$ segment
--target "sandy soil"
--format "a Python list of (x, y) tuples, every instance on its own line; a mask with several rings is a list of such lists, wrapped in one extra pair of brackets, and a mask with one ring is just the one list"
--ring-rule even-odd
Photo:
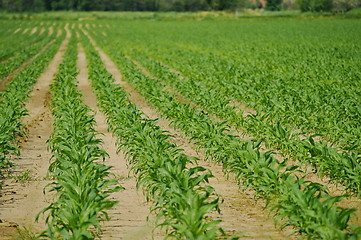
[(38, 28), (36, 27), (34, 27), (31, 32), (30, 35), (32, 35), (36, 32)]
[(41, 35), (45, 32), (45, 28), (43, 26), (40, 31), (39, 35)]
[(50, 26), (49, 29), (48, 36), (51, 36), (52, 35), (54, 30), (53, 31), (53, 26)]
[[(52, 131), (53, 120), (49, 108), (49, 86), (56, 72), (67, 44), (69, 36), (69, 33), (66, 39), (61, 45), (59, 51), (55, 56), (43, 74), (42, 73), (34, 87), (34, 91), (30, 94), (30, 101), (25, 105), (29, 112), (29, 116), (25, 117), (27, 133), (27, 137), (20, 141), (21, 156), (12, 159), (16, 167), (12, 170), (13, 177), (9, 176), (4, 182), (3, 190), (1, 190), (0, 207), (0, 219), (3, 223), (0, 226), (0, 233), (3, 233), (3, 239), (14, 239), (17, 233), (16, 226), (20, 229), (26, 228), (28, 232), (39, 233), (46, 228), (42, 217), (38, 223), (35, 222), (35, 218), (38, 213), (49, 204), (49, 196), (45, 197), (43, 193), (44, 186), (50, 182), (46, 177), (49, 164), (50, 154), (47, 150), (47, 141)], [(25, 177), (24, 181), (19, 181), (21, 177)], [(25, 173), (29, 173), (27, 177)]]
[(57, 33), (56, 38), (59, 38), (61, 36), (62, 32), (62, 30), (61, 29), (57, 29)]
[(92, 90), (91, 86), (88, 80), (88, 74), (86, 66), (86, 57), (83, 48), (79, 46), (78, 61), (78, 66), (79, 72), (78, 79), (79, 83), (78, 88), (83, 94), (83, 102), (91, 108), (96, 113), (95, 118), (97, 124), (96, 131), (102, 134), (100, 137), (104, 142), (103, 147), (106, 150), (110, 157), (105, 160), (105, 164), (112, 166), (111, 173), (119, 180), (120, 184), (126, 189), (120, 192), (112, 194), (111, 198), (120, 202), (109, 212), (111, 219), (103, 223), (103, 239), (123, 239), (136, 240), (151, 239), (152, 232), (151, 221), (149, 224), (146, 220), (149, 213), (150, 205), (146, 203), (145, 197), (143, 196), (141, 192), (136, 190), (136, 181), (132, 174), (129, 175), (124, 154), (120, 151), (117, 155), (116, 139), (112, 134), (107, 131), (107, 127), (105, 115), (101, 112), (97, 106), (97, 102), (96, 97)]
[[(201, 161), (198, 164), (209, 168), (215, 176), (211, 183), (218, 193), (222, 195), (224, 202), (221, 206), (222, 216), (215, 213), (210, 217), (224, 220), (221, 225), (230, 236), (243, 236), (244, 239), (291, 239), (287, 235), (291, 232), (280, 233), (274, 225), (273, 219), (268, 216), (267, 212), (263, 208), (263, 203), (255, 203), (253, 192), (240, 192), (236, 182), (225, 178), (222, 172), (221, 167), (209, 162)], [(151, 119), (159, 118), (159, 124), (163, 130), (169, 131), (175, 138), (175, 142), (182, 147), (187, 155), (197, 157), (203, 160), (204, 154), (195, 152), (195, 147), (191, 145), (189, 140), (180, 133), (169, 126), (169, 121), (164, 119), (152, 108), (148, 104), (146, 100), (140, 95), (129, 85), (125, 82), (121, 80), (121, 74), (114, 63), (111, 60), (102, 50), (97, 47), (97, 50), (105, 63), (108, 70), (118, 82), (129, 94), (130, 100)]]
[[(305, 179), (309, 181), (319, 183), (328, 187), (330, 196), (336, 196), (340, 195), (345, 194), (345, 188), (342, 186), (333, 184), (329, 177), (326, 176), (322, 178), (313, 172), (312, 168), (309, 166), (301, 166), (301, 170), (307, 173)], [(361, 199), (354, 197), (349, 197), (342, 200), (338, 205), (339, 206), (347, 208), (357, 208), (357, 210), (351, 218), (350, 223), (360, 226), (361, 224)], [(165, 83), (165, 90), (175, 94), (177, 100), (189, 104), (195, 108), (198, 108), (197, 104), (183, 98), (183, 96), (178, 92)], [(255, 114), (256, 111), (241, 104), (235, 101), (230, 102), (230, 106), (234, 106), (239, 109), (243, 111), (243, 115), (244, 117), (250, 114)], [(143, 73), (147, 75), (152, 77), (153, 75), (138, 62), (135, 60), (128, 57), (137, 67), (141, 69)], [(246, 135), (239, 129), (232, 128), (231, 129), (234, 133), (234, 134), (244, 139), (249, 139), (252, 138)], [(178, 75), (181, 80), (185, 77), (178, 71), (173, 69), (169, 66), (163, 63), (161, 64), (165, 66)], [(289, 160), (288, 165), (300, 165), (299, 161)], [(276, 154), (275, 156), (281, 163), (285, 159), (280, 155)], [(263, 151), (268, 151), (270, 150), (275, 151), (272, 149), (266, 148), (264, 144), (262, 144), (263, 148)], [(215, 116), (211, 115), (212, 119), (222, 121), (219, 119)], [(315, 140), (317, 141), (323, 140), (319, 138)], [(305, 174), (297, 174), (301, 177)]]
[[(52, 61), (47, 69), (40, 77), (26, 106), (30, 114), (25, 118), (28, 136), (20, 142), (22, 153), (20, 157), (13, 159), (16, 166), (12, 173), (4, 182), (4, 188), (0, 192), (0, 239), (14, 239), (18, 234), (17, 228), (22, 229), (27, 228), (26, 232), (38, 233), (46, 227), (42, 218), (38, 224), (34, 222), (35, 217), (38, 212), (49, 204), (51, 196), (43, 194), (43, 188), (49, 181), (46, 177), (49, 164), (50, 154), (47, 150), (46, 142), (52, 131), (53, 120), (49, 108), (49, 86), (60, 62), (69, 38), (69, 31), (66, 39), (62, 44), (60, 50)], [(222, 220), (221, 225), (229, 236), (240, 236), (244, 239), (292, 239), (288, 235), (292, 230), (288, 229), (284, 232), (280, 232), (274, 225), (272, 217), (268, 216), (268, 211), (263, 209), (264, 205), (262, 201), (255, 202), (253, 191), (240, 191), (236, 182), (225, 177), (221, 167), (211, 162), (204, 161), (204, 154), (200, 151), (196, 152), (195, 147), (183, 133), (170, 127), (168, 120), (161, 118), (159, 113), (149, 105), (145, 99), (127, 83), (123, 81), (121, 74), (111, 59), (100, 49), (96, 47), (108, 70), (116, 78), (116, 83), (122, 86), (129, 94), (130, 100), (151, 119), (159, 119), (159, 124), (163, 130), (168, 131), (174, 136), (174, 140), (177, 145), (181, 145), (186, 155), (200, 158), (199, 165), (209, 168), (215, 176), (210, 183), (222, 197), (224, 201), (221, 205), (222, 214), (212, 213), (208, 217)], [(135, 189), (136, 181), (133, 175), (129, 173), (123, 152), (116, 153), (116, 139), (108, 132), (104, 114), (98, 109), (96, 99), (88, 79), (84, 49), (79, 45), (78, 60), (77, 65), (79, 69), (78, 82), (78, 88), (83, 94), (83, 101), (96, 113), (95, 118), (97, 125), (96, 130), (101, 133), (100, 137), (103, 141), (103, 147), (110, 156), (104, 163), (114, 167), (110, 170), (114, 176), (126, 190), (112, 194), (111, 198), (120, 202), (109, 212), (111, 220), (103, 223), (103, 239), (148, 240), (153, 239), (160, 239), (165, 235), (160, 231), (152, 232), (154, 225), (154, 216), (149, 214), (150, 204), (146, 202), (142, 192)], [(360, 200), (351, 202), (359, 206)], [(26, 181), (20, 181), (22, 176)], [(149, 215), (150, 220), (146, 221)], [(49, 27), (51, 32), (53, 27)]]
[(15, 34), (21, 30), (21, 28), (17, 28), (14, 32), (14, 34)]
[(35, 55), (29, 59), (24, 62), (21, 66), (12, 72), (7, 76), (4, 78), (0, 80), (0, 92), (5, 90), (6, 88), (6, 84), (12, 80), (16, 74), (20, 72), (23, 69), (29, 65), (33, 59), (34, 59), (38, 56), (49, 46), (54, 43), (54, 39), (47, 44)]

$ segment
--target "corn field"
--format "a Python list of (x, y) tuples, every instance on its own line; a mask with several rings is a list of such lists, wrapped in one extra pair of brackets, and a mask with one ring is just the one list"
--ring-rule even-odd
[[(0, 225), (6, 239), (93, 239), (361, 239), (361, 201), (361, 23), (354, 19), (303, 19), (177, 20), (152, 21), (145, 19), (89, 19), (84, 21), (62, 20), (1, 20), (0, 41), (0, 209), (14, 208), (23, 201), (31, 202), (30, 193), (18, 198), (12, 195), (38, 182), (37, 190), (44, 202), (34, 206), (35, 215), (20, 211), (19, 215), (0, 212), (0, 223), (16, 222), (12, 227)], [(230, 224), (227, 211), (241, 219), (247, 205), (232, 207), (232, 196), (219, 193), (224, 191), (217, 182), (222, 177), (240, 199), (251, 193), (252, 202), (270, 221), (276, 235), (262, 233), (262, 226), (252, 233), (252, 221), (245, 226)], [(131, 211), (122, 204), (136, 199), (119, 198), (131, 188), (135, 188), (147, 210), (142, 221), (152, 227), (144, 233), (137, 228), (127, 235), (124, 224), (117, 221)], [(106, 134), (113, 139), (114, 157), (104, 139)], [(34, 126), (47, 126), (49, 133), (46, 138)], [(126, 174), (122, 176), (112, 162), (123, 162), (122, 169)], [(32, 137), (42, 139), (42, 144), (36, 144)], [(133, 178), (132, 187), (122, 185)], [(48, 84), (40, 85), (40, 79), (48, 79)], [(36, 156), (30, 159), (28, 147)], [(41, 101), (34, 100), (42, 92)], [(45, 168), (43, 175), (36, 169)], [(39, 146), (45, 153), (36, 152)], [(248, 213), (248, 218), (258, 214)], [(30, 214), (31, 220), (23, 220)], [(107, 222), (114, 224), (107, 228)]]

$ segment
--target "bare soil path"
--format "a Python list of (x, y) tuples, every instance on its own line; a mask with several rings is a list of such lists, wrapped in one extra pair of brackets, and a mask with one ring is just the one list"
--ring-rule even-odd
[[(54, 43), (54, 40), (52, 40), (43, 47), (38, 53), (27, 60), (19, 67), (13, 71), (7, 76), (2, 79), (0, 79), (0, 91), (4, 91), (6, 88), (6, 84), (11, 81), (12, 81), (16, 74), (18, 73), (30, 64), (32, 60), (39, 56), (39, 55), (47, 49), (50, 45)], [(6, 62), (8, 60), (7, 58)]]
[(17, 28), (14, 32), (13, 34), (15, 34), (21, 30), (21, 28)]
[[(243, 236), (242, 239), (290, 239), (288, 235), (292, 231), (280, 232), (275, 226), (272, 218), (268, 216), (268, 211), (263, 209), (263, 203), (256, 203), (253, 198), (254, 196), (252, 192), (240, 192), (238, 187), (235, 181), (226, 179), (222, 171), (221, 167), (210, 162), (200, 161), (199, 165), (209, 168), (215, 176), (211, 183), (218, 193), (220, 193), (224, 199), (224, 203), (221, 205), (222, 215), (215, 214), (210, 217), (224, 220), (221, 225), (230, 236)], [(195, 156), (204, 160), (204, 154), (195, 152), (195, 147), (191, 145), (189, 140), (181, 133), (175, 130), (169, 125), (169, 121), (163, 118), (152, 108), (148, 104), (145, 98), (144, 98), (128, 84), (122, 80), (121, 74), (112, 60), (98, 47), (96, 48), (106, 66), (107, 70), (111, 73), (116, 80), (129, 94), (130, 100), (143, 112), (151, 119), (159, 119), (159, 124), (163, 130), (169, 131), (175, 138), (175, 142), (183, 148), (188, 156)], [(94, 46), (96, 46), (95, 42), (90, 38)]]
[(50, 154), (47, 150), (47, 140), (52, 132), (53, 119), (50, 112), (49, 105), (49, 91), (51, 82), (62, 59), (70, 34), (68, 33), (66, 38), (61, 45), (59, 50), (50, 63), (47, 69), (40, 76), (34, 87), (34, 91), (31, 93), (29, 101), (26, 106), (29, 112), (29, 116), (25, 117), (27, 132), (27, 137), (20, 142), (21, 156), (13, 159), (15, 166), (11, 177), (4, 180), (4, 186), (1, 191), (0, 204), (0, 221), (1, 219), (0, 229), (1, 239), (13, 239), (17, 237), (18, 233), (16, 227), (20, 229), (26, 228), (30, 232), (39, 233), (46, 228), (42, 217), (38, 223), (35, 222), (35, 218), (39, 211), (48, 206), (49, 202), (45, 197), (43, 193), (43, 189), (49, 181), (46, 178), (50, 158)]
[[(294, 165), (300, 166), (300, 169), (306, 173), (306, 180), (313, 182), (319, 183), (328, 187), (330, 196), (336, 196), (345, 194), (345, 189), (343, 186), (334, 184), (329, 177), (325, 176), (321, 177), (315, 173), (311, 166), (307, 165), (303, 165), (297, 160), (290, 159), (288, 162), (289, 166)], [(349, 197), (343, 199), (338, 205), (345, 208), (356, 208), (357, 210), (353, 216), (351, 216), (350, 223), (360, 226), (361, 224), (361, 199), (357, 197)], [(189, 104), (195, 108), (200, 108), (197, 104), (188, 100), (184, 98), (182, 94), (175, 90), (167, 83), (163, 82), (165, 86), (165, 90), (175, 94), (175, 98), (179, 101)], [(243, 104), (238, 103), (234, 101), (230, 104), (236, 107), (242, 111), (244, 117), (250, 114), (255, 114), (256, 111), (247, 107)], [(235, 127), (230, 128), (234, 132), (233, 134), (243, 139), (251, 139), (251, 137), (245, 134), (242, 130)], [(130, 57), (128, 57), (144, 74), (149, 76), (154, 77), (151, 73), (138, 62)], [(176, 73), (181, 80), (185, 78), (182, 73), (178, 71), (173, 69), (169, 66), (163, 63), (161, 64), (172, 70), (170, 72)], [(273, 151), (278, 152), (274, 149), (270, 149), (263, 144), (262, 145), (263, 151)], [(219, 121), (224, 121), (215, 115), (211, 114), (212, 119)], [(285, 159), (280, 155), (274, 155), (281, 162)], [(317, 142), (322, 139), (316, 139)], [(298, 176), (302, 177), (303, 173)], [(202, 111), (206, 111), (203, 108)]]
[[(111, 198), (120, 202), (114, 208), (109, 211), (110, 221), (103, 222), (103, 232), (102, 239), (109, 239), (141, 240), (152, 239), (152, 221), (148, 222), (146, 220), (149, 213), (150, 205), (146, 203), (146, 199), (141, 192), (136, 190), (136, 181), (133, 175), (129, 173), (124, 154), (120, 151), (117, 155), (116, 139), (111, 133), (107, 131), (106, 117), (98, 108), (95, 94), (92, 91), (90, 82), (89, 84), (86, 57), (83, 49), (80, 45), (78, 56), (78, 62), (77, 66), (79, 70), (78, 80), (79, 82), (78, 89), (83, 93), (83, 102), (88, 106), (96, 113), (95, 118), (97, 125), (96, 130), (103, 135), (99, 137), (103, 140), (103, 149), (109, 154), (109, 158), (104, 163), (113, 167), (111, 171), (125, 190), (112, 194)], [(160, 234), (156, 232), (153, 238), (157, 239)]]
[(31, 30), (30, 36), (33, 35), (36, 31), (37, 33), (38, 27), (35, 27)]
[(53, 34), (54, 30), (53, 31), (53, 26), (50, 26), (49, 29), (48, 36), (51, 36)]

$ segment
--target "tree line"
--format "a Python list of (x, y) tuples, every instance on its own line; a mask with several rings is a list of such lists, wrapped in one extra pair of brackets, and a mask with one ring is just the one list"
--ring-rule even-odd
[(2, 9), (13, 12), (36, 11), (57, 11), (62, 10), (85, 11), (196, 11), (225, 10), (238, 10), (246, 8), (264, 8), (271, 11), (286, 9), (299, 9), (302, 11), (332, 11), (330, 10), (347, 11), (356, 7), (361, 7), (361, 0), (0, 0), (0, 9)]
[(190, 11), (213, 10), (226, 10), (245, 6), (247, 0), (0, 0), (2, 8), (12, 11), (51, 11), (64, 10), (87, 11)]

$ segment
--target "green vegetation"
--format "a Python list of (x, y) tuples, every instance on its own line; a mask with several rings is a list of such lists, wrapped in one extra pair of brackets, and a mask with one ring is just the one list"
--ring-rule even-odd
[[(48, 228), (39, 237), (54, 239), (92, 239), (101, 237), (101, 221), (108, 219), (107, 211), (118, 202), (109, 199), (110, 194), (121, 189), (105, 164), (101, 163), (107, 156), (95, 127), (94, 113), (82, 101), (76, 83), (78, 72), (76, 65), (79, 43), (85, 49), (90, 80), (99, 106), (106, 116), (109, 129), (117, 139), (117, 149), (125, 151), (128, 164), (137, 181), (137, 187), (143, 190), (157, 218), (157, 227), (166, 229), (167, 237), (179, 239), (222, 239), (227, 237), (218, 221), (208, 217), (211, 211), (220, 212), (221, 197), (207, 181), (213, 177), (211, 170), (197, 165), (198, 159), (185, 155), (182, 149), (174, 143), (172, 135), (159, 128), (157, 120), (151, 120), (128, 99), (127, 94), (106, 69), (92, 41), (102, 48), (115, 62), (122, 74), (122, 79), (144, 97), (152, 107), (205, 153), (205, 158), (221, 165), (226, 175), (235, 178), (240, 187), (254, 190), (257, 198), (264, 199), (267, 207), (281, 228), (291, 226), (301, 237), (309, 239), (361, 239), (361, 227), (351, 224), (350, 220), (357, 209), (340, 207), (340, 202), (351, 195), (361, 198), (361, 44), (361, 22), (355, 19), (338, 19), (329, 14), (328, 19), (310, 19), (316, 16), (323, 18), (324, 14), (295, 13), (296, 17), (310, 16), (305, 19), (286, 17), (280, 13), (262, 12), (271, 19), (229, 17), (224, 13), (110, 13), (85, 13), (73, 12), (63, 17), (78, 21), (67, 21), (72, 35), (51, 89), (51, 108), (54, 119), (54, 131), (48, 142), (52, 155), (49, 171), (52, 181), (47, 190), (55, 193), (55, 200), (44, 211)], [(24, 135), (22, 117), (27, 114), (24, 106), (34, 83), (54, 55), (65, 36), (64, 32), (56, 38), (58, 26), (65, 26), (59, 14), (39, 13), (38, 18), (59, 19), (58, 23), (30, 21), (2, 21), (4, 28), (0, 35), (0, 76), (6, 77), (27, 60), (30, 64), (16, 73), (0, 96), (0, 166), (2, 171), (12, 165), (11, 156), (20, 152), (17, 144), (18, 136)], [(327, 185), (307, 180), (310, 172), (329, 179), (331, 184), (341, 184), (343, 192), (338, 195), (329, 192)], [(25, 171), (15, 179), (21, 182), (32, 179), (30, 171)], [(54, 31), (49, 37), (50, 25)], [(34, 34), (29, 31), (35, 27)]]
[(125, 149), (130, 167), (137, 177), (137, 185), (144, 189), (147, 199), (153, 201), (154, 205), (152, 209), (156, 214), (159, 227), (166, 228), (168, 237), (174, 237), (178, 239), (215, 239), (218, 234), (222, 233), (222, 229), (216, 225), (221, 221), (206, 219), (206, 214), (215, 210), (219, 211), (219, 197), (212, 186), (206, 185), (209, 178), (214, 177), (209, 170), (200, 166), (188, 167), (196, 164), (197, 159), (186, 156), (179, 147), (172, 143), (170, 135), (163, 131), (156, 125), (156, 121), (142, 117), (143, 113), (138, 110), (135, 105), (129, 102), (123, 89), (118, 85), (113, 83), (114, 79), (106, 70), (99, 56), (85, 36), (83, 36), (83, 42), (89, 58), (89, 75), (101, 107), (106, 115), (110, 130), (117, 136), (119, 149)]
[[(58, 38), (41, 53), (36, 58), (32, 60), (30, 64), (14, 76), (12, 81), (6, 85), (6, 90), (0, 92), (0, 176), (2, 175), (2, 171), (12, 165), (11, 161), (11, 156), (15, 154), (19, 154), (20, 150), (17, 145), (18, 137), (25, 134), (23, 130), (24, 123), (22, 121), (22, 117), (27, 114), (27, 110), (25, 108), (25, 102), (28, 98), (33, 86), (42, 72), (56, 53), (61, 43), (65, 36), (65, 34), (63, 34)], [(50, 41), (50, 39), (54, 39), (54, 35), (48, 38), (43, 41)], [(15, 31), (14, 27), (11, 31)]]
[[(352, 175), (344, 174), (343, 177), (350, 177), (347, 184), (352, 185), (349, 189), (359, 193), (360, 188), (358, 151), (360, 146), (358, 130), (347, 133), (347, 127), (320, 128), (320, 124), (334, 124), (333, 120), (344, 116), (322, 111), (332, 111), (323, 106), (333, 106), (333, 113), (338, 105), (328, 101), (310, 90), (316, 86), (319, 92), (331, 76), (336, 81), (341, 76), (344, 85), (335, 85), (335, 91), (343, 91), (343, 97), (355, 102), (357, 112), (359, 100), (357, 92), (359, 84), (355, 82), (359, 68), (347, 61), (348, 75), (336, 75), (342, 68), (321, 68), (329, 74), (319, 75), (319, 70), (315, 68), (318, 56), (313, 45), (318, 39), (308, 42), (294, 37), (283, 49), (278, 47), (276, 39), (271, 38), (272, 26), (283, 25), (285, 35), (276, 35), (281, 40), (294, 36), (287, 31), (287, 25), (291, 28), (292, 22), (263, 26), (258, 22), (245, 23), (239, 22), (201, 22), (197, 23), (183, 22), (147, 23), (143, 21), (130, 23), (120, 28), (110, 28), (106, 30), (107, 38), (102, 37), (101, 30), (90, 29), (91, 34), (117, 63), (125, 80), (131, 84), (176, 127), (180, 129), (205, 151), (208, 157), (222, 164), (226, 173), (234, 174), (241, 186), (250, 187), (257, 191), (260, 197), (266, 198), (270, 207), (279, 219), (283, 219), (284, 226), (292, 225), (300, 233), (310, 238), (335, 239), (358, 239), (360, 229), (347, 223), (353, 209), (338, 208), (335, 204), (346, 196), (331, 197), (324, 186), (316, 183), (305, 181), (303, 177), (298, 177), (301, 173), (297, 166), (287, 166), (287, 159), (283, 162), (278, 161), (273, 155), (271, 151), (265, 152), (260, 149), (260, 144), (263, 139), (268, 146), (275, 146), (296, 156), (302, 150), (305, 159), (309, 159), (315, 168), (327, 174), (336, 174), (344, 171), (339, 168), (351, 171)], [(299, 138), (303, 145), (298, 144), (295, 137), (315, 133), (320, 133), (324, 130), (324, 137), (335, 137), (333, 133), (344, 134), (338, 145), (343, 147), (345, 154), (339, 157), (336, 150), (329, 149), (327, 143), (315, 143), (312, 137), (305, 141)], [(243, 141), (234, 136), (227, 125), (233, 121), (234, 125), (243, 127), (258, 138), (253, 141)], [(229, 105), (232, 100), (258, 110), (258, 113), (244, 117), (241, 109)], [(309, 44), (314, 59), (311, 64), (299, 62)], [(155, 74), (156, 78), (144, 74), (132, 60), (134, 58)], [(291, 96), (289, 92), (307, 95), (307, 101), (285, 101)], [(357, 129), (356, 118), (350, 113), (341, 124), (353, 124), (352, 130)], [(220, 122), (212, 120), (206, 111), (210, 111), (226, 121)], [(293, 65), (306, 64), (305, 71), (295, 73)], [(326, 167), (335, 164), (334, 155), (340, 162), (331, 170)], [(194, 102), (199, 106), (183, 102), (183, 96)], [(290, 111), (292, 104), (300, 104), (297, 111)], [(309, 117), (320, 111), (323, 118)], [(293, 44), (302, 45), (299, 55)], [(355, 58), (351, 58), (357, 66), (359, 56), (354, 53)], [(301, 80), (306, 75), (316, 76), (306, 81)], [(204, 39), (205, 31), (211, 36), (223, 36)], [(316, 42), (325, 49), (328, 42)], [(173, 68), (182, 73), (183, 77), (178, 77)], [(192, 32), (192, 35), (183, 34), (185, 29)], [(354, 167), (345, 164), (349, 161), (353, 161)], [(177, 91), (168, 92), (169, 86)], [(264, 38), (260, 39), (258, 33), (262, 32)], [(298, 89), (285, 91), (286, 87)], [(298, 121), (299, 115), (306, 116)], [(297, 129), (289, 129), (282, 126), (293, 127)], [(267, 38), (274, 41), (261, 41)], [(357, 46), (348, 41), (353, 48)], [(261, 102), (256, 99), (265, 97)], [(254, 33), (258, 38), (251, 38)], [(330, 58), (331, 63), (337, 60)], [(356, 26), (351, 21), (350, 26)], [(237, 32), (235, 28), (243, 29)], [(338, 44), (333, 41), (328, 44)], [(325, 53), (320, 51), (323, 58)], [(306, 22), (306, 26), (313, 23)], [(328, 135), (326, 131), (333, 131)], [(141, 35), (146, 32), (146, 37)], [(321, 164), (330, 161), (325, 165)]]
[[(9, 75), (13, 71), (21, 66), (21, 64), (35, 55), (49, 43), (55, 36), (49, 37), (47, 35), (47, 30), (41, 37), (37, 36), (26, 38), (27, 39), (20, 37), (23, 42), (18, 45), (9, 39), (6, 39), (6, 42), (11, 46), (4, 46), (5, 51), (3, 51), (3, 58), (11, 57), (10, 59), (6, 59), (5, 61), (1, 63), (0, 68), (0, 80)], [(15, 35), (18, 39), (19, 37)], [(27, 32), (31, 32), (31, 30)], [(28, 47), (29, 45), (30, 43), (30, 47)]]
[(26, 182), (28, 182), (35, 179), (34, 178), (32, 175), (31, 171), (28, 169), (26, 170), (22, 173), (22, 174), (18, 176), (14, 176), (13, 179), (17, 182), (19, 182), (23, 184)]
[[(35, 33), (31, 34), (32, 28), (37, 27), (37, 25), (29, 26), (30, 31), (26, 31), (26, 37), (20, 37), (21, 33), (20, 29), (16, 28), (21, 26), (21, 24), (17, 25), (8, 23), (4, 25), (1, 33), (0, 48), (0, 61), (3, 63), (8, 60), (15, 55), (20, 56), (28, 53), (29, 49), (29, 44), (31, 45), (39, 43), (43, 39), (48, 35), (48, 29), (44, 29), (44, 32), (40, 33), (41, 28), (37, 28)], [(5, 67), (1, 66), (2, 70)]]
[[(200, 23), (191, 40), (187, 39), (180, 40), (182, 28), (188, 25), (184, 23), (167, 36), (151, 35), (146, 38), (122, 39), (127, 54), (138, 61), (159, 79), (181, 93), (183, 97), (197, 104), (210, 113), (214, 114), (241, 130), (249, 134), (263, 139), (268, 146), (281, 150), (289, 156), (304, 163), (311, 163), (320, 174), (330, 176), (333, 180), (344, 184), (349, 191), (360, 194), (361, 186), (359, 153), (361, 144), (360, 139), (359, 111), (360, 91), (358, 79), (359, 67), (357, 54), (359, 50), (355, 42), (347, 42), (353, 50), (355, 65), (347, 59), (331, 59), (333, 53), (322, 53), (318, 56), (324, 64), (328, 61), (328, 69), (308, 65), (317, 61), (317, 52), (312, 53), (315, 59), (311, 62), (304, 61), (303, 51), (308, 48), (312, 51), (326, 47), (326, 43), (319, 43), (311, 39), (301, 44), (296, 34), (293, 41), (303, 45), (302, 49), (285, 52), (292, 48), (292, 42), (286, 47), (277, 47), (280, 63), (275, 57), (274, 45), (286, 44), (276, 40), (270, 44), (262, 40), (248, 38), (238, 46), (230, 40), (227, 45), (221, 47), (217, 41), (202, 41), (202, 28), (212, 28), (211, 24)], [(244, 117), (243, 111), (230, 104), (235, 101), (242, 104), (248, 103), (248, 107), (259, 111)], [(314, 141), (315, 133), (322, 134), (326, 141)], [(349, 51), (343, 40), (339, 44), (339, 51)], [(294, 72), (298, 65), (309, 71)], [(258, 32), (267, 30), (272, 27), (253, 24), (262, 27)], [(261, 51), (255, 52), (252, 43), (261, 48)], [(337, 66), (336, 62), (345, 61), (345, 66)], [(284, 27), (292, 27), (291, 23), (283, 24), (279, 23)], [(311, 81), (302, 81), (305, 74)], [(333, 84), (337, 81), (343, 82), (343, 86)], [(240, 42), (237, 36), (227, 36)], [(132, 32), (138, 28), (136, 24), (132, 26)], [(172, 69), (181, 72), (181, 78)], [(236, 57), (239, 49), (243, 55)], [(320, 76), (320, 71), (329, 73)], [(228, 27), (236, 28), (231, 22)], [(333, 147), (327, 140), (335, 143)], [(272, 35), (268, 34), (268, 39), (272, 39)], [(351, 21), (348, 30), (353, 26)], [(346, 104), (349, 111), (345, 112)], [(330, 83), (329, 77), (334, 77)], [(164, 31), (160, 26), (159, 31)], [(341, 149), (336, 148), (341, 145)]]
[(300, 10), (304, 12), (310, 11), (313, 12), (320, 12), (331, 11), (333, 8), (333, 0), (298, 0), (298, 3), (300, 7)]
[(209, 11), (220, 11), (231, 10), (237, 13), (241, 10), (250, 9), (264, 9), (272, 11), (300, 9), (302, 11), (315, 11), (319, 12), (332, 11), (344, 12), (361, 6), (360, 0), (110, 0), (34, 0), (15, 0), (11, 1), (5, 0), (0, 0), (0, 8), (12, 12), (30, 12), (53, 11), (138, 11), (167, 12), (171, 11), (180, 12)]
[(81, 95), (76, 86), (77, 69), (76, 64), (77, 56), (76, 37), (73, 33), (63, 60), (55, 80), (51, 87), (52, 99), (52, 112), (55, 118), (54, 131), (49, 140), (49, 147), (52, 152), (52, 162), (48, 170), (53, 176), (54, 180), (49, 191), (56, 193), (56, 200), (40, 213), (48, 213), (46, 220), (49, 228), (40, 236), (52, 239), (92, 239), (101, 233), (100, 221), (108, 218), (106, 210), (111, 208), (118, 202), (108, 199), (110, 193), (121, 190), (115, 180), (108, 179), (110, 167), (96, 161), (106, 158), (107, 153), (100, 148), (101, 140), (97, 138), (97, 134), (94, 128), (95, 123), (94, 116), (90, 113), (90, 109), (82, 103)]

